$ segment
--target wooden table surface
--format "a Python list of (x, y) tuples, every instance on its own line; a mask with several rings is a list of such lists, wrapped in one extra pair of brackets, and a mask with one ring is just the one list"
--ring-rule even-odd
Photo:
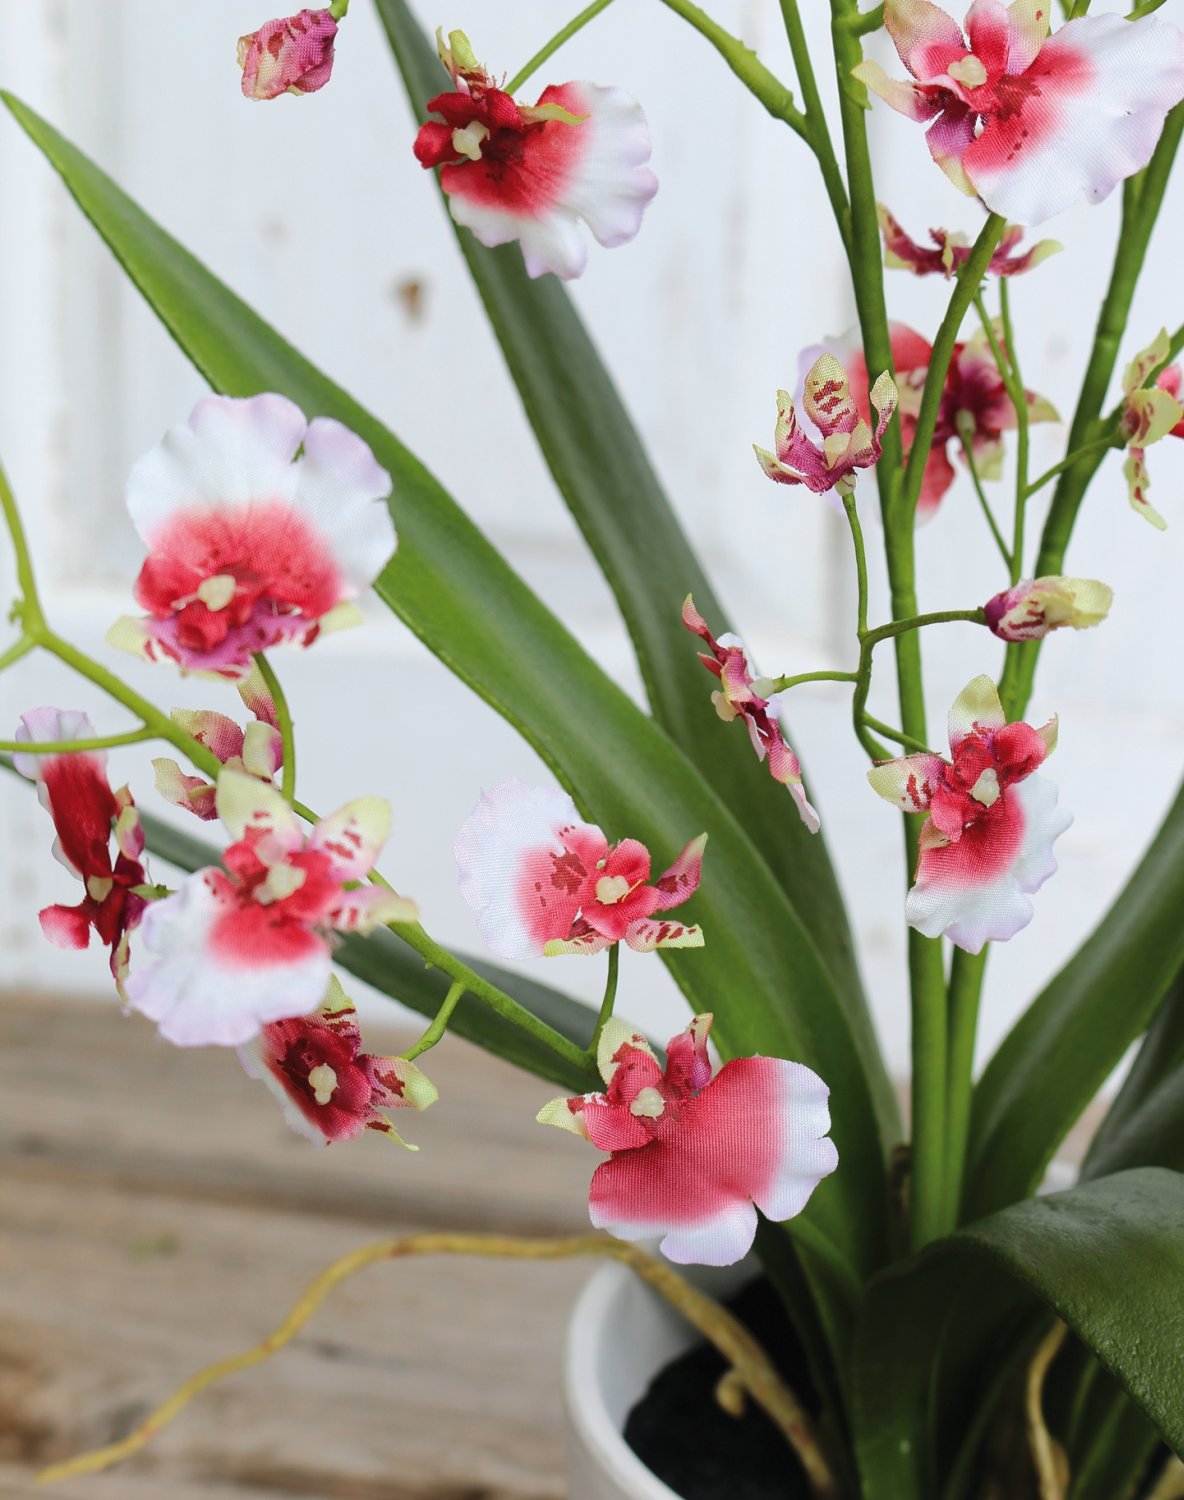
[[(272, 1096), (221, 1049), (178, 1050), (160, 1042), (151, 1026), (109, 1007), (37, 996), (0, 996), (0, 1498), (18, 1500), (51, 1493), (73, 1500), (556, 1500), (564, 1494), (559, 1377), (563, 1328), (574, 1295), (589, 1273), (587, 1263), (526, 1264), (434, 1259), (375, 1266), (337, 1290), (296, 1342), (270, 1361), (206, 1391), (147, 1451), (118, 1470), (41, 1490), (31, 1480), (39, 1466), (120, 1436), (199, 1366), (253, 1344), (278, 1323), (305, 1284), (332, 1259), (373, 1239), (428, 1228), (559, 1234), (587, 1229), (586, 1185), (596, 1157), (576, 1139), (537, 1127), (532, 1117), (549, 1090), (456, 1040), (446, 1040), (427, 1060), (442, 1100), (423, 1116), (403, 1111), (396, 1121), (422, 1150), (411, 1154), (377, 1136), (321, 1150), (289, 1131)], [(396, 1050), (401, 1038), (368, 1026), (368, 1051)]]

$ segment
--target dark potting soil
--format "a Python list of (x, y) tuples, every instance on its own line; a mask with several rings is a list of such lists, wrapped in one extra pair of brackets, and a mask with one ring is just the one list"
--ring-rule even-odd
[[(715, 1389), (727, 1366), (715, 1348), (700, 1342), (660, 1371), (628, 1416), (623, 1437), (633, 1451), (654, 1474), (685, 1500), (807, 1500), (808, 1493), (798, 1461), (772, 1422), (750, 1399), (739, 1419), (728, 1415), (715, 1399)], [(763, 1277), (747, 1284), (726, 1306), (755, 1334), (790, 1386), (811, 1410), (817, 1404), (801, 1352), (781, 1302)]]

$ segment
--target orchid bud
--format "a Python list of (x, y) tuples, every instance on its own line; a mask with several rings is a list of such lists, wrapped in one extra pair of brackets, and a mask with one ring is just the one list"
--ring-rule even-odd
[(1064, 627), (1079, 629), (1094, 627), (1106, 617), (1113, 599), (1113, 589), (1098, 581), (1055, 576), (1020, 582), (1014, 587), (995, 596), (984, 607), (986, 622), (992, 632), (1005, 641), (1016, 642), (1042, 639), (1052, 631)]
[(337, 23), (330, 11), (305, 9), (293, 16), (270, 21), (253, 33), (239, 38), (237, 57), (243, 71), (242, 92), (248, 99), (271, 100), (286, 92), (299, 95), (318, 91), (329, 81), (332, 71)]

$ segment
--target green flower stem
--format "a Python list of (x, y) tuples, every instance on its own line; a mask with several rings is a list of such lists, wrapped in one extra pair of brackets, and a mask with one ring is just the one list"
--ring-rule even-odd
[(36, 642), (26, 634), (21, 636), (13, 645), (0, 655), (0, 673), (15, 664), (25, 656), (35, 649)]
[(1138, 5), (1128, 13), (1128, 20), (1137, 20), (1153, 13), (1166, 3), (1166, 0), (1145, 0), (1145, 3)]
[(344, 19), (347, 14), (351, 0), (332, 0), (328, 7), (330, 16), (336, 21)]
[(281, 794), (291, 804), (295, 800), (296, 756), (293, 722), (289, 706), (278, 677), (264, 653), (260, 652), (254, 655), (254, 661), (274, 702), (282, 744), (283, 760), (281, 782)]
[(570, 21), (545, 44), (514, 76), (506, 86), (505, 91), (512, 95), (557, 51), (573, 36), (609, 6), (612, 0), (594, 0), (589, 5)]
[(1016, 415), (1017, 439), (1016, 484), (1012, 544), (1008, 563), (1011, 585), (1017, 583), (1022, 573), (1026, 501), (1030, 492), (1028, 482), (1030, 433), (1030, 419), (1027, 395), (1019, 369), (1006, 279), (1000, 277), (1001, 318), (1003, 337), (1002, 343), (985, 305), (981, 289), (975, 293), (974, 301), (998, 371)]
[(843, 498), (844, 511), (847, 518), (852, 538), (857, 578), (857, 635), (861, 640), (867, 632), (868, 598), (868, 574), (864, 541), (854, 494), (845, 494)]
[(857, 17), (852, 23), (852, 29), (856, 34), (861, 36), (883, 28), (885, 7), (881, 2), (870, 11)]
[(466, 992), (466, 987), (464, 981), (458, 980), (452, 984), (432, 1021), (417, 1041), (400, 1055), (404, 1060), (411, 1061), (432, 1048), (441, 1040), (447, 1029), (448, 1022), (457, 1005)]
[(973, 1068), (979, 1007), (989, 947), (985, 947), (977, 956), (955, 949), (951, 967), (949, 998), (950, 1021), (947, 1084), (947, 1135), (943, 1233), (952, 1232), (958, 1225), (969, 1133), (973, 1087)]
[(1011, 553), (996, 519), (985, 491), (973, 452), (973, 418), (968, 413), (965, 427), (959, 419), (958, 432), (962, 450), (978, 501), (1005, 566), (1010, 573), (1012, 566)]
[[(1094, 341), (1067, 442), (1069, 453), (1094, 449), (1060, 474), (1045, 524), (1034, 576), (1055, 576), (1062, 572), (1067, 548), (1082, 501), (1104, 455), (1094, 448), (1101, 411), (1124, 337), (1135, 292), (1184, 128), (1184, 104), (1169, 112), (1162, 137), (1143, 175), (1143, 185), (1137, 196), (1124, 196), (1124, 215), (1108, 290), (1100, 314)], [(1010, 720), (1022, 717), (1031, 693), (1042, 642), (1027, 642), (1008, 651), (1000, 687), (1001, 698)]]
[(32, 627), (45, 624), (26, 535), (12, 489), (2, 465), (0, 465), (0, 509), (14, 549), (18, 585), (21, 595), (11, 617), (20, 619), (25, 628), (25, 639), (34, 640)]
[(841, 238), (849, 256), (851, 249), (851, 213), (841, 171), (836, 157), (801, 18), (799, 0), (780, 0), (783, 20), (792, 55), (812, 145)]
[(663, 0), (664, 4), (700, 32), (717, 50), (734, 73), (772, 116), (785, 122), (813, 148), (814, 139), (806, 118), (794, 105), (792, 92), (737, 38), (728, 32), (691, 0)]
[(967, 610), (949, 610), (917, 615), (908, 619), (896, 620), (867, 632), (864, 638), (864, 645), (871, 647), (886, 639), (892, 638), (933, 625), (957, 622), (964, 622), (985, 625), (985, 614), (981, 608)]
[(1037, 493), (1054, 479), (1084, 459), (1095, 455), (1102, 456), (1108, 451), (1121, 446), (1116, 436), (1110, 436), (1085, 445), (1067, 456), (1030, 483), (1027, 492), (1029, 497)]
[(142, 727), (121, 734), (71, 741), (34, 742), (17, 740), (0, 740), (0, 752), (40, 755), (95, 752), (144, 742), (157, 737), (152, 730)]
[(772, 679), (770, 693), (780, 693), (802, 684), (821, 681), (856, 682), (859, 674), (853, 672), (821, 670)]
[(908, 750), (929, 754), (935, 753), (923, 742), (916, 740), (900, 731), (893, 728), (864, 711), (863, 718), (868, 727), (896, 742)]
[(587, 1050), (594, 1063), (597, 1059), (600, 1039), (606, 1024), (613, 1014), (617, 989), (619, 964), (619, 943), (614, 943), (608, 950), (608, 964), (605, 990), (592, 1039)]

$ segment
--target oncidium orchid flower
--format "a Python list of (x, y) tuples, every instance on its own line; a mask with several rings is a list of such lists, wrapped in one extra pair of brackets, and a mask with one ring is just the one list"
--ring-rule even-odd
[(800, 425), (791, 397), (785, 390), (778, 391), (778, 412), (773, 453), (754, 445), (755, 456), (766, 475), (778, 483), (807, 486), (812, 492), (824, 494), (832, 490), (840, 497), (853, 491), (858, 469), (872, 467), (882, 455), (881, 439), (898, 402), (897, 388), (887, 372), (882, 373), (871, 390), (870, 399), (878, 418), (874, 433), (853, 399), (846, 370), (831, 353), (822, 353), (805, 376), (803, 406), (823, 441), (816, 443)]
[[(271, 783), (283, 764), (283, 744), (273, 699), (257, 666), (253, 666), (249, 675), (236, 683), (241, 697), (255, 718), (244, 729), (226, 715), (212, 711), (172, 710), (171, 719), (214, 755), (223, 765)], [(215, 784), (185, 772), (170, 758), (153, 759), (156, 790), (168, 801), (208, 822), (217, 818)]]
[(240, 37), (236, 57), (242, 70), (242, 93), (250, 100), (271, 100), (285, 93), (300, 95), (317, 91), (329, 82), (333, 67), (337, 23), (328, 9), (305, 9), (292, 16), (270, 21), (253, 33)]
[(149, 612), (147, 618), (119, 620), (108, 636), (112, 644), (152, 660), (170, 660), (185, 670), (236, 678), (250, 671), (253, 655), (281, 642), (309, 645), (322, 631), (357, 622), (362, 617), (352, 601), (369, 588), (395, 550), (396, 536), (386, 503), (392, 483), (365, 443), (337, 421), (320, 417), (308, 423), (298, 407), (280, 395), (267, 394), (245, 399), (209, 397), (132, 468), (126, 494), (132, 519), (149, 552), (136, 582), (136, 601)]
[(148, 906), (140, 925), (142, 953), (125, 983), (130, 1006), (158, 1022), (162, 1037), (178, 1045), (240, 1045), (252, 1039), (265, 1024), (310, 1013), (323, 1001), (330, 981), (333, 932), (367, 932), (384, 923), (416, 921), (416, 904), (378, 885), (358, 885), (369, 874), (390, 830), (390, 806), (380, 798), (355, 799), (305, 833), (295, 812), (275, 788), (237, 770), (224, 770), (218, 779), (217, 812), (233, 841), (223, 854), (224, 869), (209, 867), (186, 877), (175, 893)]
[(876, 793), (908, 813), (929, 812), (921, 831), (917, 876), (906, 901), (906, 921), (930, 939), (946, 934), (955, 945), (976, 954), (988, 941), (1007, 941), (1030, 922), (1033, 910), (1029, 898), (1057, 869), (1051, 846), (1072, 822), (1071, 815), (1057, 807), (1057, 788), (1035, 773), (1056, 744), (1057, 724), (1055, 717), (1038, 730), (1023, 722), (1008, 724), (993, 681), (984, 674), (972, 680), (955, 701), (949, 716), (950, 762), (932, 753), (913, 754), (879, 764), (867, 774)]
[[(110, 969), (118, 985), (127, 974), (129, 932), (138, 925), (147, 902), (135, 890), (148, 882), (143, 865), (144, 834), (128, 787), (113, 791), (107, 778), (105, 751), (47, 754), (18, 752), (14, 757), (14, 769), (37, 784), (38, 798), (52, 818), (57, 835), (53, 848), (54, 857), (84, 884), (85, 894), (78, 906), (51, 905), (39, 912), (43, 934), (58, 947), (73, 949), (87, 948), (92, 929), (110, 950)], [(67, 742), (95, 738), (94, 728), (84, 713), (44, 707), (23, 714), (15, 738), (31, 744)]]
[(384, 1112), (398, 1108), (425, 1109), (438, 1099), (438, 1091), (414, 1063), (396, 1056), (375, 1056), (362, 1052), (356, 1010), (334, 974), (323, 1002), (314, 1013), (264, 1025), (258, 1036), (239, 1048), (239, 1056), (248, 1074), (264, 1083), (280, 1101), (286, 1121), (295, 1131), (320, 1144), (355, 1139), (367, 1130), (378, 1132), (413, 1150), (419, 1149), (403, 1141)]
[(776, 1223), (801, 1214), (818, 1183), (838, 1166), (838, 1153), (829, 1136), (828, 1088), (812, 1070), (797, 1062), (761, 1056), (729, 1060), (714, 1077), (706, 1046), (713, 1016), (702, 1014), (668, 1044), (666, 1069), (662, 1069), (644, 1037), (613, 1017), (599, 1037), (598, 1062), (606, 1092), (552, 1100), (537, 1114), (539, 1122), (570, 1130), (611, 1155), (592, 1175), (589, 1203), (592, 1224), (626, 1241), (661, 1237), (659, 1249), (673, 1262), (718, 1265), (735, 1264), (751, 1249), (757, 1226), (757, 1210)]
[(1113, 601), (1113, 590), (1101, 581), (1055, 576), (1022, 581), (1015, 586), (994, 596), (984, 607), (987, 625), (996, 636), (1008, 642), (1040, 640), (1059, 628), (1084, 629), (1094, 627), (1106, 618)]
[(1157, 529), (1165, 530), (1167, 523), (1148, 501), (1150, 480), (1145, 461), (1145, 448), (1167, 436), (1184, 437), (1184, 406), (1180, 404), (1181, 371), (1177, 364), (1166, 365), (1159, 373), (1150, 388), (1144, 384), (1170, 356), (1170, 341), (1166, 330), (1161, 330), (1154, 341), (1127, 365), (1122, 384), (1124, 398), (1120, 430), (1129, 447), (1123, 470), (1128, 486), (1128, 498), (1133, 509)]
[(510, 959), (569, 954), (592, 955), (623, 941), (635, 951), (703, 946), (701, 928), (674, 923), (659, 915), (685, 902), (699, 886), (706, 834), (691, 840), (666, 872), (650, 885), (651, 855), (644, 845), (630, 838), (611, 846), (600, 827), (581, 821), (571, 797), (556, 788), (533, 788), (511, 779), (484, 793), (458, 834), (455, 847), (462, 896), (477, 913), (482, 938), (493, 952)]
[[(924, 246), (913, 240), (885, 205), (878, 204), (877, 209), (884, 249), (884, 263), (887, 268), (907, 270), (918, 276), (940, 274), (949, 279), (956, 275), (971, 253), (972, 245), (966, 235), (941, 228), (929, 230), (932, 246)], [(1064, 248), (1060, 243), (1052, 239), (1041, 240), (1021, 254), (1015, 253), (1024, 233), (1021, 226), (1009, 226), (1001, 238), (987, 267), (987, 273), (1007, 278), (1031, 271), (1049, 257)]]
[[(980, 328), (968, 341), (956, 343), (948, 367), (916, 511), (918, 525), (930, 520), (957, 476), (950, 450), (961, 456), (963, 436), (967, 437), (980, 479), (992, 480), (1001, 477), (1004, 457), (1003, 433), (1017, 426), (1016, 410), (1002, 379), (985, 331)], [(904, 456), (911, 451), (933, 349), (929, 341), (905, 323), (890, 323), (890, 340), (899, 393), (899, 415)], [(870, 418), (871, 404), (866, 363), (858, 334), (850, 332), (824, 346), (848, 369), (852, 397), (865, 422)], [(1032, 391), (1026, 391), (1029, 423), (1058, 420), (1058, 413), (1049, 401)], [(803, 351), (802, 363), (817, 357), (818, 346)], [(993, 328), (1001, 347), (1006, 347), (1001, 324)]]
[(965, 29), (931, 0), (885, 0), (884, 23), (913, 81), (891, 80), (876, 61), (864, 61), (854, 75), (896, 110), (928, 126), (926, 139), (934, 160), (960, 190), (979, 196), (991, 211), (1021, 225), (1035, 225), (1069, 207), (1081, 194), (1096, 203), (1147, 163), (1159, 139), (1167, 112), (1184, 98), (1184, 33), (1156, 14), (1132, 22), (1115, 13), (1071, 19), (1050, 37), (1050, 2), (974, 0), (965, 16)]
[(720, 719), (727, 723), (741, 717), (747, 726), (751, 742), (759, 760), (767, 763), (772, 778), (788, 788), (803, 822), (812, 834), (820, 828), (819, 816), (807, 799), (803, 783), (800, 762), (785, 738), (778, 721), (782, 702), (769, 681), (755, 676), (743, 643), (733, 634), (725, 634), (716, 639), (689, 594), (682, 608), (682, 620), (685, 627), (705, 642), (709, 652), (697, 654), (705, 666), (720, 682), (720, 688), (711, 693), (711, 700)]
[(621, 89), (577, 81), (547, 87), (533, 106), (519, 104), (498, 86), (476, 58), (464, 33), (454, 31), (439, 47), (455, 88), (429, 100), (426, 109), (442, 118), (422, 125), (415, 142), (415, 156), (425, 168), (440, 168), (440, 182), (455, 222), (471, 230), (482, 244), (492, 247), (518, 240), (531, 277), (551, 272), (564, 279), (578, 277), (586, 267), (587, 247), (581, 224), (607, 249), (632, 241), (659, 183), (648, 167), (652, 143), (641, 107)]

